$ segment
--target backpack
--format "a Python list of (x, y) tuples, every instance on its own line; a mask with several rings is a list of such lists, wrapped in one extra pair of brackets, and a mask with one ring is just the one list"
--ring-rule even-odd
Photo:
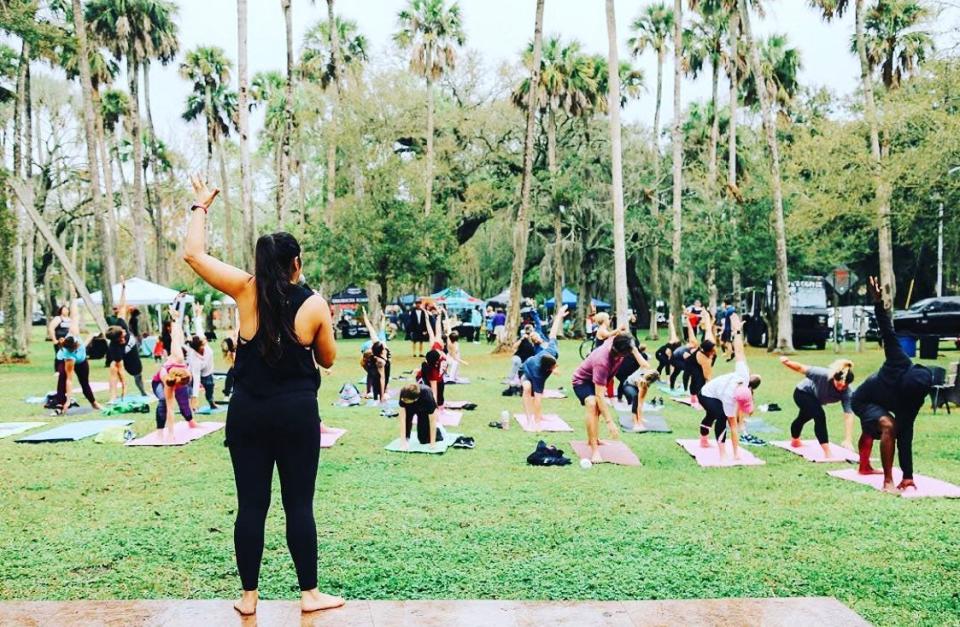
[(343, 405), (356, 405), (361, 403), (361, 396), (358, 390), (354, 384), (347, 382), (340, 388), (339, 395), (338, 404)]
[(542, 440), (540, 440), (534, 452), (527, 457), (527, 462), (529, 465), (550, 466), (562, 466), (572, 464), (571, 460), (563, 455), (563, 451), (553, 446), (549, 446)]

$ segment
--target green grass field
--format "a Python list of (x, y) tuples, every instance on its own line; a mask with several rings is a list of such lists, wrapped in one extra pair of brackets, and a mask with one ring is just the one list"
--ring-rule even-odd
[[(508, 358), (490, 355), (487, 345), (466, 345), (468, 386), (449, 386), (448, 398), (479, 403), (457, 430), (476, 437), (478, 448), (434, 456), (387, 453), (383, 448), (398, 428), (372, 408), (331, 408), (341, 382), (359, 378), (358, 342), (342, 342), (335, 373), (325, 380), (320, 393), (321, 413), (327, 424), (350, 430), (335, 448), (323, 451), (315, 505), (320, 546), (320, 588), (350, 598), (397, 599), (646, 599), (833, 595), (870, 621), (881, 625), (960, 624), (960, 502), (940, 499), (900, 499), (826, 476), (826, 468), (770, 446), (754, 450), (766, 466), (702, 470), (673, 440), (695, 436), (699, 413), (670, 402), (664, 413), (675, 433), (622, 436), (643, 461), (639, 469), (605, 465), (589, 469), (528, 467), (524, 460), (539, 438), (513, 425), (506, 433), (486, 426), (504, 409), (520, 410), (520, 398), (500, 396)], [(92, 442), (31, 445), (0, 439), (0, 599), (232, 598), (240, 588), (233, 561), (232, 531), (235, 503), (231, 468), (221, 432), (180, 448), (133, 448)], [(50, 346), (36, 335), (30, 366), (0, 366), (0, 421), (59, 420), (21, 399), (54, 388)], [(960, 447), (955, 416), (926, 409), (918, 419), (915, 453), (916, 471), (960, 484)], [(295, 598), (298, 589), (285, 543), (277, 480), (260, 583), (262, 598)], [(791, 392), (798, 378), (761, 351), (749, 354), (751, 367), (766, 376), (757, 396), (759, 403), (778, 402), (786, 411), (763, 416), (784, 430), (793, 417)], [(575, 434), (549, 434), (546, 440), (569, 452), (569, 440), (585, 438), (581, 409), (575, 398), (545, 402), (577, 429)], [(578, 359), (573, 341), (561, 344), (561, 373), (552, 383), (566, 386)], [(879, 365), (883, 355), (871, 344), (863, 354), (852, 354), (860, 379)], [(393, 346), (395, 375), (416, 365), (407, 343)], [(831, 351), (800, 353), (798, 360), (825, 366), (835, 356)], [(843, 437), (839, 407), (829, 409), (832, 440)], [(138, 414), (135, 429), (140, 435), (153, 429), (153, 415)], [(107, 380), (101, 364), (93, 367), (94, 380)], [(959, 357), (952, 351), (939, 359), (942, 365)]]

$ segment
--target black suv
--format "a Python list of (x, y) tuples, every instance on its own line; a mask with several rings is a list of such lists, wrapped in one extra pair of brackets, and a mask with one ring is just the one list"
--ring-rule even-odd
[[(795, 347), (814, 346), (818, 349), (824, 349), (830, 333), (826, 303), (826, 292), (822, 277), (804, 277), (803, 279), (790, 281), (790, 303), (793, 331), (792, 340)], [(767, 346), (767, 322), (765, 318), (772, 313), (777, 303), (772, 281), (768, 281), (766, 288), (749, 288), (745, 290), (743, 307), (746, 339), (751, 346), (758, 347)]]
[(929, 298), (918, 301), (905, 310), (899, 311), (894, 314), (894, 325), (897, 332), (913, 333), (918, 335), (925, 334), (937, 335), (942, 338), (960, 338), (960, 296), (947, 296), (949, 297)]

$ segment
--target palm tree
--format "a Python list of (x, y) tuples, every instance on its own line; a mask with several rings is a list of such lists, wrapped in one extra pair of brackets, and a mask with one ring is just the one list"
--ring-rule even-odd
[[(659, 190), (660, 180), (660, 153), (659, 149), (660, 117), (662, 98), (663, 67), (675, 15), (662, 3), (648, 5), (630, 27), (636, 34), (627, 41), (634, 57), (638, 57), (649, 48), (657, 54), (657, 84), (653, 132), (655, 153), (654, 164), (654, 188), (651, 197), (651, 215), (658, 225), (657, 233), (662, 231)], [(650, 292), (651, 296), (649, 338), (655, 341), (658, 337), (657, 312), (657, 303), (661, 293), (660, 266), (660, 248), (658, 240), (652, 247), (651, 260)]]
[(618, 47), (615, 12), (613, 0), (606, 0), (605, 8), (608, 38), (608, 76), (609, 88), (608, 105), (610, 120), (611, 152), (612, 159), (611, 190), (613, 209), (614, 268), (615, 302), (618, 324), (622, 324), (629, 319), (628, 310), (625, 228), (623, 189), (622, 154), (620, 111), (620, 102), (621, 98)]
[(408, 0), (408, 6), (398, 14), (399, 30), (394, 36), (394, 40), (401, 48), (411, 50), (410, 66), (413, 71), (425, 78), (427, 87), (426, 171), (425, 178), (425, 213), (429, 215), (432, 206), (434, 167), (434, 82), (456, 66), (456, 49), (465, 44), (465, 34), (463, 30), (459, 5), (455, 2), (448, 7), (445, 0)]
[[(789, 292), (786, 244), (779, 148), (771, 100), (771, 96), (776, 90), (772, 80), (767, 80), (767, 89), (757, 89), (766, 138), (771, 160), (771, 184), (773, 195), (773, 218), (776, 244), (775, 249), (776, 268), (775, 283), (778, 306), (777, 310), (776, 349), (782, 352), (792, 352), (792, 318), (789, 303)], [(738, 0), (740, 21), (749, 55), (749, 63), (752, 74), (760, 83), (765, 75), (761, 61), (760, 52), (752, 33), (747, 0)]]
[(328, 227), (332, 226), (336, 186), (336, 128), (338, 111), (342, 100), (342, 75), (345, 70), (358, 68), (368, 60), (367, 50), (369, 46), (366, 38), (359, 33), (356, 21), (333, 16), (333, 0), (328, 0), (328, 19), (319, 21), (305, 35), (301, 59), (301, 72), (305, 78), (319, 82), (324, 89), (333, 87), (336, 104), (332, 108), (327, 130), (327, 166), (326, 183), (327, 201), (324, 220)]
[(237, 94), (229, 90), (231, 64), (222, 48), (202, 46), (187, 53), (179, 71), (183, 78), (193, 83), (193, 92), (188, 97), (182, 118), (188, 122), (204, 116), (207, 138), (207, 153), (206, 176), (209, 181), (213, 149), (216, 145), (219, 158), (219, 169), (220, 187), (224, 195), (224, 226), (227, 259), (232, 262), (234, 258), (232, 212), (229, 200), (229, 180), (227, 176), (223, 143), (223, 138), (229, 134), (237, 108)]
[[(514, 253), (512, 265), (510, 289), (510, 300), (507, 317), (506, 332), (498, 347), (499, 351), (508, 350), (518, 333), (521, 293), (529, 234), (529, 209), (533, 172), (534, 134), (537, 111), (537, 90), (532, 88), (528, 90), (528, 98), (524, 148), (524, 162), (521, 186), (521, 201), (518, 209), (513, 233)], [(544, 0), (537, 0), (536, 8), (530, 86), (540, 85), (540, 79), (542, 48), (542, 32)], [(557, 302), (555, 307), (560, 308), (561, 303)], [(413, 5), (419, 0), (412, 0)]]
[(275, 192), (278, 222), (281, 218), (280, 209), (280, 197), (281, 193), (280, 184), (283, 177), (283, 170), (284, 166), (282, 148), (282, 137), (285, 132), (286, 121), (285, 85), (283, 76), (278, 72), (274, 71), (258, 72), (251, 81), (250, 98), (253, 107), (265, 106), (266, 112), (263, 133), (265, 140), (261, 145), (263, 149), (272, 149), (276, 182)]
[[(867, 48), (865, 28), (866, 15), (865, 0), (852, 0), (855, 14), (855, 45), (860, 64), (861, 88), (864, 100), (864, 113), (869, 132), (870, 145), (878, 223), (878, 249), (880, 281), (884, 305), (888, 310), (892, 309), (896, 286), (894, 272), (890, 202), (891, 190), (883, 175), (879, 127), (875, 100), (871, 66)], [(829, 20), (841, 17), (850, 8), (851, 0), (808, 0), (809, 4), (820, 11), (825, 20)]]
[(277, 195), (277, 210), (281, 227), (287, 223), (287, 201), (289, 193), (289, 183), (291, 176), (291, 144), (294, 126), (293, 90), (294, 76), (294, 62), (291, 0), (280, 0), (285, 22), (286, 50), (286, 76), (284, 90), (284, 122), (283, 129), (280, 139), (280, 162), (278, 170)]
[[(923, 22), (929, 18), (929, 10), (914, 0), (883, 0), (868, 11), (865, 20), (865, 42), (868, 59), (872, 67), (879, 67), (882, 82), (887, 89), (897, 89), (904, 77), (915, 72), (931, 53), (935, 44), (929, 33), (915, 29)], [(856, 38), (854, 37), (851, 47), (856, 52)]]
[(247, 34), (247, 0), (237, 0), (238, 50), (238, 89), (237, 122), (239, 138), (241, 190), (241, 205), (243, 244), (241, 248), (244, 267), (251, 268), (254, 257), (255, 218), (252, 206), (252, 192), (249, 147), (249, 107)]
[[(100, 255), (102, 266), (106, 271), (101, 273), (101, 284), (105, 314), (112, 305), (108, 296), (115, 276), (115, 270), (110, 234), (104, 214), (106, 205), (101, 196), (97, 148), (99, 144), (96, 129), (96, 118), (93, 82), (91, 70), (90, 55), (83, 12), (80, 0), (72, 0), (72, 15), (77, 47), (74, 57), (80, 78), (83, 106), (83, 115), (91, 193), (95, 210), (101, 218), (96, 220), (99, 236), (101, 240)], [(108, 64), (103, 63), (101, 69), (109, 76)], [(110, 168), (107, 162), (105, 169)], [(103, 73), (97, 78), (102, 79)]]
[[(153, 32), (160, 16), (167, 16), (170, 23), (177, 7), (166, 0), (91, 0), (87, 3), (85, 12), (87, 24), (99, 43), (107, 48), (118, 61), (125, 60), (131, 101), (130, 127), (133, 149), (133, 203), (131, 209), (135, 232), (140, 236), (144, 233), (143, 221), (144, 215), (143, 152), (139, 108), (139, 74), (142, 63), (153, 51)], [(145, 246), (135, 246), (136, 272), (141, 276), (146, 276), (146, 261)]]
[[(782, 114), (790, 105), (799, 89), (798, 73), (801, 68), (800, 54), (798, 49), (789, 47), (786, 35), (774, 34), (759, 42), (759, 55), (761, 68), (771, 104), (777, 107), (778, 113)], [(744, 104), (753, 106), (760, 104), (755, 77), (752, 72), (745, 75), (741, 84)]]
[[(538, 111), (543, 119), (547, 137), (547, 157), (548, 171), (553, 185), (558, 171), (557, 156), (557, 114), (562, 112), (575, 117), (586, 118), (596, 110), (602, 97), (596, 67), (592, 59), (583, 53), (580, 42), (574, 41), (564, 44), (560, 38), (554, 36), (546, 39), (542, 44), (540, 75), (536, 98)], [(559, 261), (562, 257), (562, 247), (563, 203), (554, 202), (552, 208), (554, 227), (554, 290), (555, 302), (562, 302), (563, 266)], [(525, 111), (529, 101), (530, 77), (526, 77), (512, 93), (511, 98), (514, 105)], [(532, 71), (534, 41), (530, 41), (523, 55), (524, 65)]]
[(682, 180), (683, 156), (681, 103), (681, 84), (683, 68), (682, 34), (683, 12), (682, 0), (674, 0), (674, 22), (673, 26), (674, 58), (674, 85), (672, 143), (673, 147), (672, 162), (672, 201), (673, 223), (672, 246), (672, 269), (670, 287), (670, 315), (676, 329), (681, 329), (680, 316), (682, 308), (680, 284), (682, 262), (681, 258), (682, 248)]

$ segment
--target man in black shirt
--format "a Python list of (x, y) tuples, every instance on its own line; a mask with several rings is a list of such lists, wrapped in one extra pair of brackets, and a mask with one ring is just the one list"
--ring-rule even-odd
[[(880, 439), (881, 460), (883, 469), (885, 491), (896, 492), (915, 486), (913, 479), (912, 444), (915, 419), (932, 385), (932, 373), (925, 366), (913, 363), (900, 346), (896, 336), (890, 314), (883, 305), (880, 289), (876, 277), (869, 277), (868, 290), (875, 304), (875, 315), (882, 337), (885, 355), (885, 360), (879, 371), (868, 377), (853, 393), (852, 408), (861, 421), (862, 433), (859, 444), (860, 466), (859, 471), (863, 474), (878, 474), (870, 465), (869, 459), (874, 439)], [(903, 479), (895, 488), (892, 472), (894, 452), (898, 449)]]

